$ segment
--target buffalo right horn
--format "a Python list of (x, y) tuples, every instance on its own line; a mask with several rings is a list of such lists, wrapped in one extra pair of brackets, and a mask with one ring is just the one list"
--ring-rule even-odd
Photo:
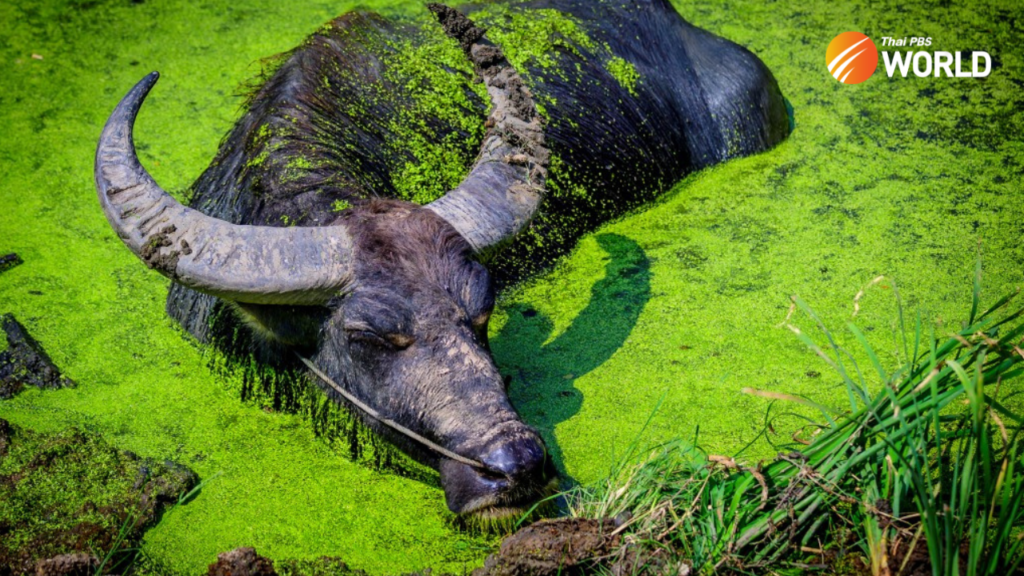
[(210, 217), (182, 205), (160, 187), (140, 164), (133, 141), (133, 127), (139, 108), (160, 75), (154, 72), (144, 78), (123, 98), (106, 123), (99, 141), (95, 163), (95, 178), (99, 199), (106, 217), (122, 241), (145, 263), (176, 282), (198, 291), (233, 301), (246, 303), (311, 305), (322, 304), (345, 289), (352, 277), (352, 241), (344, 226), (283, 228), (238, 225)]
[(477, 253), (485, 256), (514, 237), (527, 226), (544, 198), (549, 152), (546, 148), (542, 121), (531, 94), (520, 76), (499, 48), (484, 38), (484, 32), (458, 11), (441, 4), (431, 4), (427, 6), (435, 14), (448, 35), (458, 41), (484, 82), (491, 101), (491, 111), (486, 123), (487, 128), (480, 154), (467, 177), (458, 187), (427, 206), (454, 227), (470, 244)]

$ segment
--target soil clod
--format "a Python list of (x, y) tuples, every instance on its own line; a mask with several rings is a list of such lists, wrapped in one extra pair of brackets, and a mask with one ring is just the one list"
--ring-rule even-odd
[(234, 550), (219, 554), (216, 562), (209, 565), (208, 576), (278, 576), (274, 568), (273, 561), (257, 554), (254, 548), (248, 547), (241, 547)]
[(612, 535), (616, 525), (613, 520), (600, 520), (568, 518), (553, 520), (544, 520), (521, 529), (503, 542), (498, 553), (488, 557), (483, 567), (473, 572), (473, 576), (549, 576), (593, 573), (600, 566), (610, 568), (613, 574), (624, 572), (615, 568), (633, 563), (631, 558), (616, 559), (623, 550), (621, 539), (618, 535)]
[(83, 553), (76, 553), (72, 554), (63, 554), (36, 563), (35, 576), (91, 576), (99, 566), (99, 559), (91, 555)]

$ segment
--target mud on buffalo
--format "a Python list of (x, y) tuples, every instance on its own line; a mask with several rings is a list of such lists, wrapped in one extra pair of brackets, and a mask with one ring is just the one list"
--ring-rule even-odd
[(687, 23), (666, 0), (544, 0), (467, 5), (458, 10), (430, 4), (435, 19), (412, 22), (365, 12), (348, 13), (328, 23), (293, 50), (280, 56), (248, 97), (244, 113), (224, 139), (213, 162), (192, 186), (188, 208), (163, 191), (140, 164), (131, 135), (135, 117), (159, 75), (149, 74), (124, 97), (103, 129), (96, 156), (95, 177), (101, 206), (118, 236), (146, 264), (173, 280), (167, 312), (201, 341), (209, 341), (217, 321), (243, 328), (271, 356), (310, 358), (325, 392), (346, 403), (333, 384), (374, 411), (357, 411), (365, 424), (417, 460), (438, 470), (448, 507), (457, 514), (483, 519), (515, 516), (557, 487), (557, 474), (540, 435), (517, 415), (488, 347), (487, 330), (497, 288), (548, 264), (590, 228), (650, 200), (690, 171), (772, 147), (790, 132), (785, 100), (767, 67), (748, 50)]

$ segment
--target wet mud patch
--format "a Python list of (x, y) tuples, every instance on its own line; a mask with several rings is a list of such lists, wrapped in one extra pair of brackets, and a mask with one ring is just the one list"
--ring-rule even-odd
[(173, 462), (159, 462), (115, 449), (97, 436), (75, 429), (53, 434), (36, 433), (0, 420), (0, 575), (21, 574), (91, 574), (105, 560), (104, 573), (118, 573), (119, 565), (134, 560), (135, 548), (146, 529), (158, 522), (163, 511), (196, 484), (197, 478), (193, 472)]

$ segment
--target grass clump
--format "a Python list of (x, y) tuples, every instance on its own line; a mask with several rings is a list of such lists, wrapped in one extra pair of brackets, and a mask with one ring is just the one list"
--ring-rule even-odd
[[(1005, 313), (1013, 296), (1004, 298), (988, 311), (978, 315), (978, 285), (969, 319), (960, 331), (942, 337), (924, 329), (919, 315), (913, 328), (906, 326), (900, 306), (900, 344), (905, 362), (888, 372), (855, 323), (846, 326), (860, 350), (847, 350), (803, 301), (795, 297), (792, 311), (803, 311), (814, 321), (828, 345), (823, 346), (793, 326), (789, 326), (804, 343), (840, 375), (848, 393), (849, 409), (838, 411), (799, 396), (748, 389), (743, 392), (779, 401), (789, 401), (819, 414), (809, 420), (813, 439), (799, 437), (770, 463), (747, 466), (730, 457), (708, 455), (691, 443), (676, 441), (662, 445), (637, 462), (619, 465), (606, 481), (571, 493), (573, 516), (617, 519), (624, 543), (620, 555), (637, 554), (655, 559), (644, 567), (648, 571), (681, 570), (700, 574), (801, 572), (813, 568), (828, 574), (1018, 575), (1024, 567), (1024, 455), (1021, 444), (1021, 417), (1008, 411), (998, 399), (1008, 382), (1022, 373), (1024, 326), (1018, 321), (1024, 309)], [(869, 379), (857, 359), (867, 360), (876, 378)]]

